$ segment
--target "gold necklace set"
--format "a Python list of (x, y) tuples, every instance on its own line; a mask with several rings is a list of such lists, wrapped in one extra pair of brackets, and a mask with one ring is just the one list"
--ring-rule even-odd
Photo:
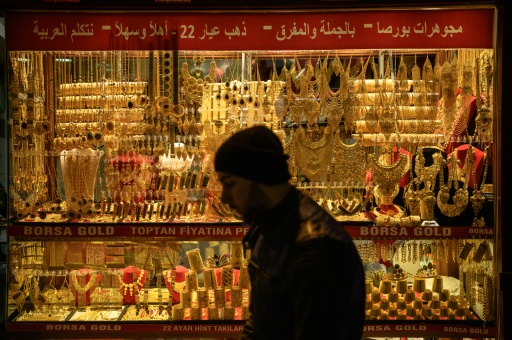
[[(462, 178), (463, 182), (463, 186), (459, 187), (459, 179), (457, 173), (458, 167), (457, 163), (458, 161), (455, 153), (451, 153), (447, 160), (448, 166), (448, 180), (445, 184), (444, 177), (444, 173), (440, 170), (439, 175), (440, 190), (437, 195), (437, 205), (440, 210), (445, 216), (452, 217), (460, 215), (467, 205), (469, 200), (468, 187), (470, 170)], [(474, 166), (474, 160), (472, 147), (470, 147), (467, 152), (465, 165), (471, 170)], [(455, 190), (454, 194), (451, 198), (454, 203), (449, 203), (451, 189)], [(450, 186), (447, 185), (449, 181)]]
[[(327, 164), (329, 164), (332, 156), (332, 151), (334, 143), (334, 137), (329, 126), (325, 127), (323, 132), (319, 132), (316, 125), (313, 129), (306, 129), (300, 127), (296, 130), (294, 136), (295, 159), (303, 174), (311, 181), (316, 181), (327, 176)], [(313, 134), (317, 136), (315, 141)]]
[[(423, 148), (419, 147), (416, 154), (414, 172), (416, 173), (416, 177), (411, 179), (411, 184), (408, 189), (409, 196), (406, 197), (406, 201), (412, 210), (426, 219), (433, 219), (435, 202), (435, 192), (434, 194), (436, 180), (440, 171), (443, 167), (444, 161), (442, 154), (438, 151), (432, 152), (432, 164), (429, 166), (425, 166), (425, 158)], [(423, 188), (419, 190), (420, 185), (423, 184)], [(420, 208), (418, 212), (418, 202)]]
[(409, 169), (410, 165), (410, 161), (408, 156), (402, 153), (399, 153), (398, 158), (392, 165), (388, 158), (393, 154), (392, 147), (390, 151), (382, 148), (383, 157), (385, 158), (384, 162), (379, 162), (379, 156), (374, 153), (368, 155), (368, 165), (369, 169), (372, 174), (372, 178), (378, 188), (377, 190), (379, 198), (383, 203), (382, 204), (389, 205), (398, 192), (398, 180), (402, 178)]

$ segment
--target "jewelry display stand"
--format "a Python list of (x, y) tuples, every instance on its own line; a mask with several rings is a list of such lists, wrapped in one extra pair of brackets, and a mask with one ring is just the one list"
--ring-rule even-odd
[[(132, 266), (128, 266), (118, 276), (119, 283), (123, 298), (123, 304), (136, 304), (136, 297), (144, 285), (146, 281), (148, 273), (142, 269), (136, 268), (136, 274), (133, 273), (134, 270)], [(136, 280), (133, 279), (136, 278)]]

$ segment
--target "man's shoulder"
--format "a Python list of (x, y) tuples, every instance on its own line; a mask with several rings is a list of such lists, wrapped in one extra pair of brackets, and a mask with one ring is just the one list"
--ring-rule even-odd
[(303, 242), (309, 240), (328, 236), (329, 233), (326, 224), (319, 221), (308, 220), (303, 222), (299, 225), (299, 230), (296, 238), (296, 242)]
[(296, 242), (302, 242), (319, 238), (332, 238), (340, 240), (346, 240), (346, 233), (342, 225), (337, 221), (324, 209), (316, 202), (308, 197), (303, 197), (300, 201), (300, 210), (299, 208), (300, 219), (299, 228), (297, 233)]

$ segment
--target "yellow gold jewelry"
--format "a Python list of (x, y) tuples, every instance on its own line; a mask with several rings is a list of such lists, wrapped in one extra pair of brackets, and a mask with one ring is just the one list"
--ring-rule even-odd
[(241, 241), (235, 241), (231, 243), (230, 248), (230, 264), (231, 264), (233, 268), (239, 268), (244, 264), (243, 247)]
[[(397, 161), (391, 165), (383, 164), (378, 160), (378, 157), (375, 153), (368, 155), (368, 166), (371, 173), (373, 181), (379, 186), (378, 191), (380, 201), (381, 199), (381, 204), (390, 204), (398, 192), (398, 182), (400, 178), (402, 178), (409, 169), (409, 158), (406, 154), (399, 153)], [(394, 155), (391, 150), (391, 155)]]
[[(469, 200), (469, 195), (467, 190), (469, 179), (468, 170), (464, 177), (464, 183), (462, 188), (459, 187), (459, 180), (457, 174), (457, 159), (455, 153), (451, 153), (448, 160), (449, 166), (448, 182), (452, 182), (449, 188), (444, 182), (444, 176), (443, 171), (439, 172), (440, 185), (441, 187), (437, 196), (437, 204), (440, 210), (445, 216), (452, 217), (460, 215), (467, 205)], [(465, 164), (469, 169), (474, 167), (474, 157), (472, 148), (470, 147), (467, 152)], [(450, 187), (455, 188), (455, 193), (452, 199), (454, 203), (448, 203), (450, 196)]]
[(173, 271), (169, 270), (165, 270), (164, 273), (166, 280), (173, 288), (173, 289), (176, 293), (180, 293), (184, 291), (186, 291), (186, 287), (187, 283), (186, 281), (179, 282), (173, 281), (173, 279), (171, 273)]
[[(470, 199), (471, 204), (474, 214), (474, 219), (472, 225), (479, 227), (485, 227), (485, 221), (483, 216), (478, 220), (478, 215), (486, 200), (486, 199), (483, 193), (483, 189), (485, 185), (485, 181), (487, 176), (488, 166), (489, 161), (488, 158), (488, 147), (486, 147), (484, 151), (484, 156), (483, 156), (485, 164), (484, 169), (482, 176), (482, 181), (479, 187), (476, 175), (476, 170), (473, 165), (472, 171), (472, 175), (474, 186), (473, 194)], [(468, 146), (472, 148), (471, 144)]]
[[(73, 271), (71, 274), (71, 282), (72, 286), (78, 294), (78, 304), (79, 308), (85, 308), (86, 302), (86, 292), (92, 288), (96, 284), (97, 272), (84, 272), (83, 275), (78, 275), (81, 274), (79, 271)], [(77, 276), (79, 276), (84, 279), (87, 274), (91, 274), (89, 280), (83, 287), (79, 284)]]
[(429, 166), (425, 166), (425, 158), (423, 152), (423, 147), (419, 146), (415, 158), (415, 164), (414, 171), (420, 181), (424, 183), (425, 188), (429, 190), (433, 190), (434, 189), (437, 177), (440, 170), (444, 164), (444, 160), (440, 151), (435, 151), (432, 155), (433, 164)]
[(458, 68), (457, 61), (455, 58), (451, 64), (446, 60), (441, 69), (441, 87), (442, 95), (440, 112), (442, 119), (445, 138), (448, 141), (453, 131), (453, 127), (456, 119), (456, 116), (461, 100), (458, 100), (456, 93), (456, 89), (458, 85)]
[(361, 183), (365, 183), (366, 169), (366, 156), (364, 146), (358, 141), (352, 144), (345, 144), (340, 137), (340, 130), (337, 128), (334, 138), (334, 146), (333, 150), (334, 158), (332, 162), (334, 166), (333, 170), (336, 177), (332, 180)]
[(198, 248), (187, 251), (186, 254), (190, 264), (190, 268), (191, 270), (196, 272), (200, 272), (204, 269), (204, 265), (201, 257), (200, 250), (199, 248)]
[[(478, 59), (476, 59), (476, 83), (477, 103), (477, 111), (475, 120), (476, 128), (476, 132), (481, 142), (488, 143), (492, 142), (493, 134), (493, 116), (492, 112), (493, 108), (493, 95), (492, 91), (493, 73), (492, 52), (488, 51), (483, 51)], [(482, 96), (481, 93), (485, 93), (485, 97)]]
[[(129, 292), (130, 297), (131, 295), (132, 297), (134, 293), (134, 289), (137, 289), (137, 291), (140, 289), (139, 286), (141, 287), (143, 286), (142, 282), (145, 272), (142, 268), (135, 282), (129, 283), (125, 283), (122, 276), (122, 273), (118, 273), (118, 279), (120, 284), (123, 289), (123, 295), (125, 295)], [(133, 268), (134, 272), (135, 271), (137, 269)]]
[(323, 112), (327, 118), (327, 121), (333, 130), (337, 129), (341, 121), (344, 117), (344, 111), (343, 106), (338, 98), (333, 97), (326, 100), (324, 105)]
[(233, 267), (229, 264), (224, 266), (221, 269), (221, 283), (222, 287), (229, 288), (233, 285), (234, 281), (234, 276)]
[(378, 124), (380, 132), (384, 135), (386, 141), (388, 141), (392, 133), (395, 132), (395, 127), (396, 119), (393, 111), (391, 105), (386, 104), (383, 108), (381, 113), (378, 119)]
[(313, 182), (325, 177), (327, 174), (327, 169), (331, 156), (334, 142), (330, 127), (326, 126), (319, 140), (315, 140), (309, 139), (306, 135), (306, 130), (301, 127), (297, 128), (294, 135), (294, 143), (296, 160), (303, 174), (307, 177), (309, 181)]

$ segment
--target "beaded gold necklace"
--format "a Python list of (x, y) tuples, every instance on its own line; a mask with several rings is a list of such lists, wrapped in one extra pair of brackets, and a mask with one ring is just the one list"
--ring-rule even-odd
[[(123, 290), (123, 295), (127, 295), (128, 291), (130, 296), (133, 296), (135, 287), (138, 291), (143, 285), (142, 282), (143, 276), (144, 278), (145, 270), (143, 269), (142, 268), (135, 282), (129, 283), (125, 283), (122, 276), (122, 273), (118, 273), (118, 279), (121, 286)], [(137, 269), (133, 268), (134, 272), (135, 271)]]

